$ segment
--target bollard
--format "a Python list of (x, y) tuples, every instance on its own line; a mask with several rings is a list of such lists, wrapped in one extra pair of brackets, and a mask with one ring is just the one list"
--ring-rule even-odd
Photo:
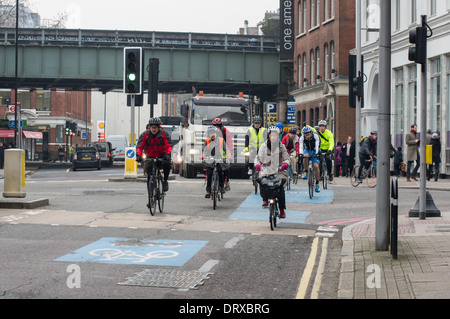
[(23, 198), (26, 196), (25, 187), (25, 151), (21, 149), (10, 149), (4, 151), (4, 189), (3, 196), (6, 197)]
[(393, 259), (397, 259), (398, 237), (398, 181), (397, 177), (393, 177), (392, 181), (391, 190), (391, 221), (390, 225), (391, 229), (390, 251)]

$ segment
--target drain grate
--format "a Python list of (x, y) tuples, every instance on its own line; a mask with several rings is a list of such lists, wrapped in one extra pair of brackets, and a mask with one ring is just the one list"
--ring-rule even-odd
[(117, 283), (120, 285), (153, 287), (169, 288), (190, 289), (197, 289), (197, 285), (203, 284), (203, 280), (209, 279), (209, 275), (214, 273), (195, 271), (183, 271), (168, 269), (146, 269), (137, 273), (132, 277), (128, 277), (125, 282)]

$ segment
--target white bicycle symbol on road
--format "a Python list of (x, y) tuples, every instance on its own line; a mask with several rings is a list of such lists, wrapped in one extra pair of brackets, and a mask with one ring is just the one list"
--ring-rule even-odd
[(144, 263), (148, 260), (155, 258), (170, 258), (178, 256), (179, 254), (178, 252), (174, 251), (165, 250), (149, 252), (144, 255), (139, 254), (135, 251), (131, 250), (124, 250), (112, 248), (101, 248), (89, 252), (90, 255), (102, 257), (98, 260), (103, 261), (130, 260), (134, 263)]

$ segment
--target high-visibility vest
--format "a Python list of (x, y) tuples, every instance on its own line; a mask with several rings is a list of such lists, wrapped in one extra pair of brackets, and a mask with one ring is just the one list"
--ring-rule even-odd
[[(226, 157), (226, 153), (224, 149), (223, 150), (223, 146), (224, 138), (219, 138), (219, 152), (222, 152), (222, 157), (224, 158)], [(210, 140), (210, 139), (206, 138), (208, 139), (205, 139), (207, 149), (209, 152)]]
[(250, 148), (254, 148), (259, 149), (260, 147), (264, 142), (264, 138), (265, 128), (263, 128), (261, 127), (258, 132), (258, 134), (256, 134), (256, 130), (254, 127), (250, 127), (249, 130), (250, 131), (249, 146)]

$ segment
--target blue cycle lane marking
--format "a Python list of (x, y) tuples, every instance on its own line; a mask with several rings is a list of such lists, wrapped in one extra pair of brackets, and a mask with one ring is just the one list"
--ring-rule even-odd
[(56, 259), (54, 261), (77, 262), (92, 262), (114, 264), (155, 265), (156, 266), (182, 266), (204, 247), (209, 241), (186, 240), (146, 239), (114, 238), (107, 237), (99, 240), (63, 256)]
[[(268, 210), (263, 208), (262, 207), (262, 199), (259, 193), (257, 194), (251, 193), (229, 217), (231, 219), (260, 220), (264, 221), (268, 220)], [(331, 189), (322, 190), (318, 193), (315, 193), (312, 199), (309, 198), (307, 186), (302, 186), (292, 185), (290, 190), (285, 192), (286, 203), (324, 204), (329, 204), (333, 201), (334, 193)], [(312, 211), (286, 210), (286, 219), (280, 220), (281, 222), (292, 223), (306, 223), (306, 219), (311, 212)]]

